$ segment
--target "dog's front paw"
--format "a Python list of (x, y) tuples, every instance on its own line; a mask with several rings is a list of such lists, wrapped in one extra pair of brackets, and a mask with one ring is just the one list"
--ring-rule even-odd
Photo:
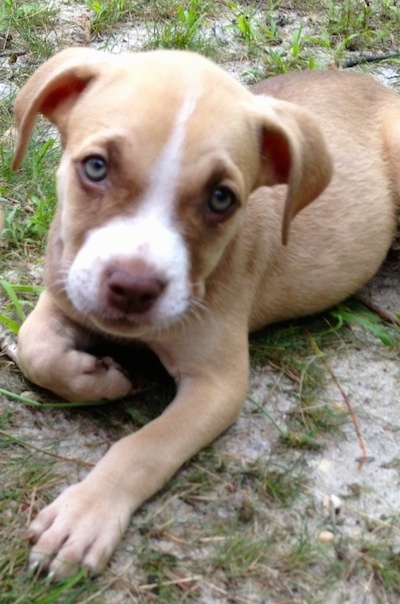
[(28, 529), (28, 538), (34, 544), (29, 559), (30, 570), (47, 572), (50, 578), (63, 579), (75, 574), (80, 568), (86, 568), (92, 573), (98, 573), (104, 568), (125, 531), (131, 515), (129, 502), (113, 488), (93, 489), (83, 481), (66, 489), (56, 500), (39, 513)]
[(34, 383), (53, 392), (63, 398), (73, 401), (90, 401), (121, 398), (133, 392), (132, 383), (110, 356), (100, 359), (82, 350), (90, 339), (90, 334), (81, 327), (74, 323), (58, 309), (49, 293), (45, 290), (41, 295), (35, 308), (21, 326), (18, 336), (17, 362), (25, 376)]
[(105, 399), (111, 400), (123, 397), (134, 392), (133, 384), (111, 357), (99, 358), (87, 353), (72, 349), (58, 350), (54, 347), (47, 349), (42, 348), (41, 353), (35, 356), (23, 354), (25, 352), (20, 345), (19, 350), (19, 364), (26, 377), (34, 383), (53, 392), (63, 398), (70, 401), (93, 401)]
[(109, 399), (109, 400), (121, 398), (135, 391), (130, 380), (123, 372), (119, 365), (110, 357), (98, 358), (90, 354), (73, 350), (66, 352), (64, 365), (66, 369), (64, 373), (59, 375), (59, 380), (50, 389), (69, 400), (80, 400), (93, 401), (103, 399)]

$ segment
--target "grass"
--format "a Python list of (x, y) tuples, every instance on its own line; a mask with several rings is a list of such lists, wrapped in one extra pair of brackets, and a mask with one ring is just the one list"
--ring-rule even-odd
[(86, 597), (99, 589), (91, 583), (83, 580), (82, 573), (65, 583), (51, 586), (46, 581), (38, 580), (38, 577), (29, 573), (26, 567), (27, 551), (25, 535), (26, 523), (31, 514), (36, 498), (48, 500), (48, 493), (61, 479), (53, 471), (55, 460), (47, 456), (39, 455), (24, 444), (22, 439), (17, 442), (4, 428), (10, 428), (15, 421), (10, 408), (2, 406), (0, 412), (0, 464), (2, 476), (2, 489), (0, 497), (0, 532), (3, 545), (0, 555), (0, 601), (5, 604), (27, 603), (77, 602), (80, 595), (84, 592)]
[(85, 4), (91, 12), (90, 25), (90, 30), (93, 35), (97, 35), (104, 34), (111, 30), (117, 24), (130, 17), (135, 3), (129, 0), (106, 0), (104, 3), (97, 0), (86, 0)]
[(57, 21), (58, 10), (56, 8), (56, 3), (46, 2), (39, 0), (32, 0), (30, 3), (23, 0), (5, 0), (0, 8), (0, 32), (4, 32), (12, 37), (16, 36), (18, 43), (16, 58), (18, 54), (33, 53), (42, 58), (47, 58), (57, 49), (59, 42), (58, 36), (54, 35)]
[[(177, 475), (158, 497), (147, 504), (136, 516), (112, 566), (96, 581), (81, 573), (66, 582), (53, 584), (27, 571), (27, 547), (24, 537), (29, 518), (58, 492), (66, 482), (76, 480), (111, 442), (152, 420), (171, 398), (172, 388), (152, 362), (136, 376), (141, 390), (135, 399), (110, 405), (81, 407), (60, 402), (26, 382), (5, 356), (0, 356), (0, 466), (2, 470), (2, 491), (0, 495), (0, 602), (39, 604), (127, 601), (138, 602), (253, 601), (290, 602), (298, 600), (318, 604), (336, 593), (338, 602), (345, 602), (350, 589), (354, 601), (361, 601), (366, 592), (378, 602), (395, 603), (400, 597), (399, 524), (397, 516), (367, 518), (362, 509), (362, 491), (349, 502), (348, 516), (360, 530), (353, 535), (347, 523), (327, 518), (311, 493), (309, 464), (318, 459), (332, 439), (348, 438), (349, 419), (341, 404), (335, 404), (325, 393), (335, 386), (325, 366), (356, 347), (373, 346), (382, 357), (399, 349), (399, 329), (385, 325), (374, 314), (355, 303), (346, 303), (320, 317), (271, 328), (251, 337), (252, 370), (270, 378), (271, 389), (265, 401), (252, 392), (247, 404), (242, 425), (202, 452)], [(39, 62), (66, 44), (82, 44), (82, 27), (88, 42), (112, 47), (129, 27), (142, 26), (144, 48), (178, 48), (198, 50), (231, 67), (233, 61), (244, 80), (252, 82), (267, 75), (337, 64), (358, 53), (393, 53), (400, 29), (399, 4), (394, 0), (375, 2), (315, 0), (308, 2), (204, 2), (109, 0), (102, 2), (91, 0), (73, 3), (80, 16), (69, 24), (56, 2), (5, 0), (0, 8), (0, 41), (6, 61), (0, 64), (0, 79), (20, 85)], [(22, 168), (13, 175), (10, 170), (13, 142), (11, 96), (0, 99), (0, 200), (6, 216), (0, 262), (0, 326), (15, 334), (40, 291), (42, 259), (46, 235), (56, 202), (54, 172), (61, 152), (55, 136), (40, 120)], [(242, 457), (240, 446), (253, 436), (253, 419), (265, 438), (256, 460)], [(318, 532), (332, 530), (335, 540), (329, 544), (319, 543)], [(283, 411), (273, 407), (275, 393), (291, 404)], [(399, 457), (397, 452), (388, 470), (399, 473)], [(314, 27), (308, 17), (311, 9), (319, 16)], [(75, 435), (79, 435), (83, 446), (77, 450)]]
[[(30, 241), (34, 246), (43, 241), (55, 210), (56, 198), (54, 171), (60, 156), (60, 148), (55, 145), (53, 137), (43, 141), (36, 138), (31, 143), (27, 158), (17, 174), (10, 173), (10, 164), (11, 154), (4, 154), (4, 168), (0, 174), (2, 192), (6, 200), (9, 211), (6, 216), (6, 228), (4, 234), (5, 242), (15, 245), (22, 241)], [(50, 178), (42, 178), (49, 173), (54, 175)]]
[(172, 20), (154, 21), (148, 25), (149, 39), (148, 48), (169, 48), (193, 50), (207, 54), (212, 54), (213, 45), (205, 39), (204, 27), (207, 27), (207, 3), (203, 3), (196, 0), (192, 0), (185, 7), (180, 5), (176, 7), (176, 14)]

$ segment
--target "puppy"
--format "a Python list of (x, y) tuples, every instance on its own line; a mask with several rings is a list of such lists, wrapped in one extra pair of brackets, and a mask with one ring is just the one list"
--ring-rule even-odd
[(57, 577), (66, 577), (82, 566), (98, 571), (104, 568), (127, 527), (132, 513), (176, 472), (182, 464), (231, 425), (241, 409), (248, 385), (248, 332), (277, 321), (321, 311), (357, 291), (378, 270), (392, 241), (400, 187), (400, 97), (368, 77), (338, 72), (310, 72), (272, 78), (249, 91), (208, 60), (191, 52), (163, 51), (115, 56), (83, 48), (62, 51), (39, 68), (20, 91), (14, 107), (19, 134), (14, 167), (21, 163), (37, 113), (41, 113), (58, 127), (64, 152), (57, 174), (59, 203), (49, 235), (45, 267), (45, 291), (19, 332), (19, 363), (27, 378), (69, 400), (112, 399), (129, 395), (132, 385), (111, 358), (97, 359), (85, 351), (97, 334), (126, 342), (141, 341), (153, 349), (177, 383), (177, 396), (163, 414), (140, 430), (116, 443), (82, 482), (69, 487), (33, 520), (28, 533), (34, 543), (30, 563)]

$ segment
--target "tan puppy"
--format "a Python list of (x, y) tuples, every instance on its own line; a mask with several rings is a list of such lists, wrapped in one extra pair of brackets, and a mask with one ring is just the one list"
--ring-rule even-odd
[(46, 291), (20, 330), (18, 360), (28, 379), (71, 400), (121, 397), (130, 393), (131, 384), (111, 359), (99, 360), (84, 351), (96, 333), (119, 339), (143, 341), (156, 352), (177, 383), (177, 396), (164, 413), (139, 431), (117, 442), (83, 481), (68, 488), (31, 523), (30, 536), (35, 543), (30, 563), (62, 578), (83, 566), (96, 570), (103, 569), (126, 528), (133, 512), (174, 474), (183, 463), (235, 421), (246, 395), (248, 380), (248, 331), (273, 322), (320, 311), (355, 292), (377, 271), (392, 241), (400, 186), (400, 98), (370, 78), (334, 72), (306, 73), (270, 79), (256, 88), (256, 97), (211, 62), (195, 54), (172, 51), (114, 56), (81, 48), (65, 50), (47, 62), (29, 79), (14, 104), (19, 135), (15, 166), (22, 160), (37, 113), (45, 114), (59, 129), (64, 150), (58, 173), (59, 206), (49, 236), (45, 272)]

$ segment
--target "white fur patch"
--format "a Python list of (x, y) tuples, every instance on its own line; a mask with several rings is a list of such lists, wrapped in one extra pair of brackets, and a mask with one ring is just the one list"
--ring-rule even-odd
[(102, 289), (105, 273), (109, 267), (115, 268), (119, 263), (134, 266), (135, 262), (145, 264), (151, 275), (163, 281), (166, 285), (160, 297), (142, 319), (149, 321), (155, 326), (172, 321), (187, 310), (191, 289), (189, 279), (189, 258), (185, 243), (174, 222), (175, 202), (181, 168), (183, 148), (187, 123), (194, 109), (196, 101), (191, 95), (184, 102), (179, 113), (170, 137), (150, 172), (150, 185), (139, 205), (135, 215), (129, 218), (115, 218), (103, 226), (89, 232), (86, 241), (76, 256), (68, 274), (66, 287), (69, 298), (78, 311), (85, 314), (95, 314), (118, 318), (118, 311), (107, 308), (106, 296)]
[(142, 208), (145, 212), (170, 212), (173, 207), (179, 181), (182, 158), (183, 145), (185, 137), (187, 121), (189, 120), (194, 110), (196, 103), (196, 99), (193, 95), (189, 95), (185, 100), (182, 106), (175, 125), (174, 129), (170, 138), (152, 169), (150, 173), (150, 185), (144, 197)]
[[(104, 296), (101, 287), (107, 268), (117, 266), (125, 261), (144, 261), (153, 275), (167, 283), (166, 288), (149, 313), (153, 322), (166, 322), (183, 313), (187, 307), (190, 290), (188, 279), (188, 258), (184, 242), (178, 233), (166, 227), (154, 217), (145, 218), (117, 219), (102, 227), (92, 231), (76, 257), (69, 271), (67, 282), (67, 292), (71, 301), (80, 312), (87, 314), (109, 314), (112, 319), (112, 313), (106, 312)], [(118, 318), (117, 312), (114, 318)]]

